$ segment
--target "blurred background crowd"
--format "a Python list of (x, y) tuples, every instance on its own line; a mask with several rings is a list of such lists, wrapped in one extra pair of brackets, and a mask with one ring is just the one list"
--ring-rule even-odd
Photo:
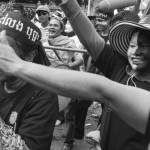
[[(0, 2), (0, 17), (2, 17), (7, 11), (11, 11), (19, 14), (24, 16), (28, 18), (41, 30), (42, 36), (41, 41), (45, 49), (47, 56), (51, 62), (51, 66), (56, 67), (62, 67), (62, 64), (66, 67), (73, 70), (89, 72), (98, 74), (102, 75), (100, 71), (95, 67), (94, 68), (93, 62), (91, 57), (80, 42), (78, 38), (74, 32), (68, 20), (63, 13), (59, 7), (54, 5), (52, 1), (38, 1), (34, 2), (29, 0), (27, 4), (26, 1), (21, 2), (14, 1), (4, 2)], [(116, 23), (120, 21), (127, 20), (138, 22), (144, 13), (148, 5), (150, 5), (149, 0), (139, 0), (139, 5), (133, 7), (121, 8), (105, 13), (96, 8), (97, 4), (103, 0), (78, 0), (79, 4), (90, 20), (93, 24), (96, 30), (103, 39), (109, 44), (109, 37), (108, 35), (111, 27)], [(73, 148), (74, 138), (83, 139), (84, 135), (84, 131), (85, 121), (88, 109), (88, 108), (92, 103), (91, 101), (87, 101), (80, 99), (71, 99), (66, 112), (62, 107), (62, 102), (59, 106), (61, 110), (59, 114), (56, 122), (56, 126), (58, 126), (65, 122), (67, 130), (66, 135), (63, 135), (65, 138), (63, 150), (69, 150)], [(53, 51), (51, 46), (60, 47), (60, 49), (54, 49)], [(98, 129), (102, 119), (100, 116), (98, 123)], [(73, 49), (75, 51), (68, 51), (67, 48)], [(66, 99), (63, 97), (59, 97), (59, 99)], [(99, 104), (101, 105), (103, 110), (103, 104)], [(66, 50), (61, 49), (66, 47)], [(146, 10), (149, 11), (149, 9)]]

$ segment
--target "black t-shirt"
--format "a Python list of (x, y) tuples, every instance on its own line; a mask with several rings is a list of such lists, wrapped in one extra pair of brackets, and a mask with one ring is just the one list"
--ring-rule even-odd
[[(105, 141), (105, 149), (102, 145), (103, 150), (147, 150), (148, 142), (144, 135), (138, 132), (132, 128), (118, 117), (114, 112), (111, 112), (111, 115), (109, 124), (109, 128), (107, 131), (107, 135)], [(126, 67), (128, 64), (128, 60), (120, 54), (117, 51), (113, 50), (111, 46), (106, 44), (104, 49), (103, 51), (95, 63), (95, 66), (100, 69), (103, 74), (110, 79), (123, 84), (127, 84), (126, 83), (130, 76), (127, 75), (126, 71)], [(142, 82), (138, 80), (134, 77), (133, 80), (137, 87), (150, 91), (150, 83), (148, 82)], [(129, 85), (134, 86), (133, 82), (129, 81)], [(102, 137), (100, 138), (103, 138), (103, 134)]]
[[(29, 149), (34, 150), (49, 150), (50, 148), (51, 143), (56, 120), (58, 112), (58, 100), (56, 95), (52, 93), (39, 88), (30, 84), (27, 84), (18, 91), (14, 93), (10, 94), (6, 93), (4, 89), (3, 90), (3, 85), (4, 84), (0, 83), (0, 126), (4, 128), (0, 128), (0, 133), (3, 133), (5, 130), (5, 134), (0, 134), (0, 138), (13, 140), (11, 139), (17, 139), (17, 143), (20, 145), (24, 143), (24, 141), (26, 145)], [(10, 143), (5, 140), (1, 141), (1, 142), (13, 150)], [(18, 137), (21, 137), (22, 141), (18, 139), (21, 139)], [(16, 146), (15, 142), (12, 143)], [(8, 129), (12, 128), (12, 131)], [(16, 148), (15, 150), (19, 150), (19, 147), (18, 149)]]

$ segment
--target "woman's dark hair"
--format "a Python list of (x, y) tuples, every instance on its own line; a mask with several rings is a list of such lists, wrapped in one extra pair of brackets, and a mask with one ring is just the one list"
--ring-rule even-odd
[[(138, 44), (142, 42), (141, 41), (143, 42), (143, 39), (147, 39), (147, 44), (149, 44), (150, 45), (149, 41), (150, 37), (150, 31), (145, 30), (141, 29), (135, 29), (132, 33), (131, 36), (132, 34), (133, 35), (135, 33), (139, 32), (138, 40)], [(131, 41), (132, 36), (130, 38)]]

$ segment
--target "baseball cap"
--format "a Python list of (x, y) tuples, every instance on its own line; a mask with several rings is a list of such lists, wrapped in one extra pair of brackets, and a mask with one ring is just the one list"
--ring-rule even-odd
[(36, 13), (39, 11), (44, 11), (50, 14), (50, 10), (48, 6), (46, 5), (41, 5), (36, 9)]
[(36, 59), (35, 62), (41, 64), (45, 65), (49, 65), (50, 63), (47, 57), (46, 56), (44, 49), (42, 46), (40, 39), (41, 39), (41, 32), (39, 28), (35, 25), (28, 19), (21, 15), (12, 12), (8, 12), (1, 18), (0, 19), (0, 31), (5, 30), (6, 30), (6, 35), (10, 37), (11, 37), (17, 41), (18, 41), (26, 46), (28, 46), (33, 50), (34, 50), (38, 52), (35, 58)]

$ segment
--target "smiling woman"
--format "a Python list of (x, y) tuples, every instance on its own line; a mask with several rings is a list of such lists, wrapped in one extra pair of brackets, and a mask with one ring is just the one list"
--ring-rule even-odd
[(150, 33), (148, 32), (146, 32), (142, 30), (140, 31), (136, 31), (138, 32), (133, 33), (133, 35), (130, 41), (129, 47), (127, 53), (128, 59), (131, 66), (134, 72), (135, 73), (137, 74), (142, 73), (150, 69), (150, 47), (149, 40), (148, 40), (150, 36)]

